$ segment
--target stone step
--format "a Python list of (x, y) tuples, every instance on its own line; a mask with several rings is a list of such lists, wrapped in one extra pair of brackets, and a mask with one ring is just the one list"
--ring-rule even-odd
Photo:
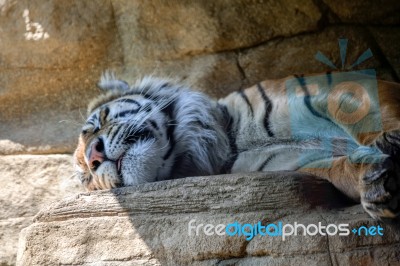
[[(45, 207), (36, 215), (34, 223), (22, 231), (20, 237), (17, 265), (47, 265), (62, 264), (85, 265), (126, 265), (138, 263), (146, 265), (215, 265), (218, 261), (222, 265), (288, 265), (294, 263), (298, 265), (323, 265), (338, 261), (352, 265), (360, 260), (377, 264), (395, 262), (399, 247), (400, 235), (395, 233), (393, 228), (373, 220), (364, 212), (360, 205), (350, 206), (330, 184), (312, 177), (290, 172), (262, 173), (198, 177), (166, 181), (106, 191), (79, 194)], [(351, 233), (347, 236), (302, 236), (289, 236), (284, 241), (279, 237), (257, 235), (247, 242), (246, 236), (206, 235), (203, 230), (205, 224), (228, 224), (236, 221), (242, 224), (247, 223), (254, 224), (261, 220), (263, 224), (283, 222), (292, 224), (296, 222), (306, 224), (349, 224), (349, 230), (363, 226), (384, 226), (384, 236), (358, 236)], [(195, 226), (203, 224), (197, 236), (195, 228), (189, 233), (189, 223)]]

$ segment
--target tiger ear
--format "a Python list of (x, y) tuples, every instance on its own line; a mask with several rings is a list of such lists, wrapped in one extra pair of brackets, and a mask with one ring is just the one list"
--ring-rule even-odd
[(109, 71), (105, 71), (102, 75), (99, 82), (98, 81), (97, 86), (101, 89), (105, 91), (119, 90), (123, 90), (123, 91), (131, 89), (129, 85), (126, 81), (120, 80), (116, 78), (114, 73)]

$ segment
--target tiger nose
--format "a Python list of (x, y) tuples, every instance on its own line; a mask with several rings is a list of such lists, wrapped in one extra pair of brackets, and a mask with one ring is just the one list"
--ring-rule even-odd
[(89, 167), (95, 170), (101, 165), (101, 163), (105, 161), (104, 146), (103, 140), (99, 139), (91, 145), (89, 156)]

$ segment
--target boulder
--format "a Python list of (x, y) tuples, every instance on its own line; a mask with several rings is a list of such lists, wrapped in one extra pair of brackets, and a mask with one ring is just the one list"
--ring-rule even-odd
[[(317, 180), (313, 177), (291, 172), (261, 173), (199, 177), (166, 181), (112, 190), (81, 194), (64, 199), (41, 210), (36, 216), (33, 224), (22, 230), (20, 237), (17, 265), (47, 265), (62, 264), (85, 265), (129, 265), (133, 264), (156, 265), (287, 265), (291, 264), (302, 265), (355, 265), (395, 263), (399, 260), (400, 235), (395, 228), (373, 220), (364, 212), (360, 205), (351, 206), (349, 201), (325, 181)], [(364, 226), (382, 226), (384, 231), (384, 236), (359, 236), (350, 232), (347, 236), (331, 235), (291, 235), (284, 240), (279, 236), (266, 236), (256, 235), (251, 239), (246, 240), (247, 236), (209, 235), (195, 226), (226, 224), (237, 222), (243, 224), (255, 224), (259, 221), (263, 224), (287, 224), (301, 223), (305, 225), (314, 224), (348, 224), (350, 230)]]

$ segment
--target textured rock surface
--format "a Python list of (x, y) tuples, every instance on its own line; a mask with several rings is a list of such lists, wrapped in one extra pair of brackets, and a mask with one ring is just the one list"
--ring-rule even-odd
[[(86, 265), (130, 265), (134, 263), (141, 263), (149, 265), (245, 265), (364, 265), (372, 262), (376, 265), (398, 263), (400, 254), (400, 235), (395, 228), (381, 224), (384, 228), (384, 236), (366, 237), (352, 235), (346, 236), (290, 236), (283, 242), (279, 237), (257, 236), (247, 242), (244, 236), (208, 236), (203, 233), (189, 235), (188, 222), (195, 218), (194, 224), (226, 224), (235, 222), (255, 224), (259, 221), (266, 223), (302, 223), (307, 225), (311, 223), (333, 224), (346, 223), (352, 227), (375, 225), (380, 224), (369, 218), (359, 205), (351, 207), (337, 206), (341, 196), (328, 184), (322, 181), (316, 182), (312, 179), (295, 173), (281, 173), (248, 174), (190, 178), (149, 184), (141, 186), (93, 193), (86, 193), (67, 198), (42, 210), (35, 218), (35, 223), (22, 231), (19, 246), (18, 265), (48, 265), (63, 264)], [(332, 201), (336, 206), (332, 210)]]
[(15, 261), (19, 231), (30, 224), (34, 215), (42, 208), (54, 201), (59, 200), (68, 195), (72, 195), (81, 190), (78, 181), (72, 177), (73, 172), (71, 168), (71, 156), (67, 155), (51, 155), (47, 156), (39, 155), (22, 155), (18, 156), (11, 155), (7, 156), (0, 156), (0, 176), (2, 179), (2, 185), (0, 188), (0, 203), (1, 207), (0, 218), (0, 243), (3, 243), (0, 252), (0, 262), (7, 261), (11, 262)]
[(181, 58), (188, 55), (193, 55), (201, 53), (224, 51), (251, 46), (276, 37), (287, 36), (317, 29), (318, 22), (321, 18), (321, 11), (310, 1), (302, 0), (294, 2), (289, 0), (279, 1), (272, 1), (268, 4), (258, 1), (236, 1), (234, 5), (229, 1), (192, 1), (171, 1), (167, 3), (163, 1), (132, 1), (128, 2), (118, 1), (113, 2), (118, 30), (121, 34), (123, 50), (128, 59), (124, 62), (130, 64), (132, 60), (143, 60), (156, 59), (160, 60)]
[(400, 43), (400, 37), (398, 33), (398, 29), (394, 28), (375, 27), (371, 27), (370, 29), (378, 44), (384, 54), (387, 61), (387, 65), (393, 68), (397, 77), (400, 77), (400, 48), (393, 44)]
[[(239, 56), (239, 63), (242, 68), (247, 80), (246, 84), (249, 85), (253, 84), (260, 80), (267, 78), (273, 79), (285, 77), (287, 73), (302, 74), (306, 64), (308, 73), (317, 73), (332, 70), (331, 68), (315, 60), (316, 51), (319, 51), (327, 56), (339, 70), (341, 65), (339, 46), (337, 41), (332, 42), (332, 40), (336, 40), (342, 36), (346, 36), (349, 40), (346, 61), (344, 66), (346, 71), (360, 69), (373, 68), (377, 70), (378, 77), (388, 80), (396, 80), (396, 75), (392, 72), (392, 68), (388, 67), (384, 58), (381, 58), (378, 52), (375, 53), (373, 58), (354, 68), (350, 67), (364, 51), (370, 48), (376, 50), (380, 49), (376, 45), (372, 46), (368, 41), (370, 37), (368, 31), (360, 27), (350, 27), (337, 26), (326, 28), (324, 31), (304, 36), (299, 36), (282, 40), (275, 40), (251, 49), (241, 52)], [(386, 47), (396, 48), (383, 41), (379, 42)], [(390, 50), (394, 59), (399, 57), (394, 51)], [(294, 58), (301, 58), (301, 60), (294, 60)], [(393, 36), (388, 34), (383, 36)]]
[[(82, 119), (79, 112), (85, 113), (85, 103), (96, 94), (93, 87), (101, 72), (107, 67), (111, 67), (120, 61), (119, 45), (114, 23), (110, 1), (72, 1), (62, 4), (52, 1), (37, 1), (34, 5), (27, 1), (19, 1), (7, 0), (0, 3), (0, 33), (2, 37), (0, 42), (0, 121), (2, 129), (0, 135), (0, 139), (7, 139), (15, 143), (21, 144), (18, 149), (1, 149), (0, 154), (19, 153), (45, 153), (70, 152), (75, 144), (74, 139)], [(31, 39), (25, 34), (37, 32), (38, 25), (27, 28), (27, 17), (30, 23), (38, 23), (49, 36), (48, 38)]]
[(397, 0), (381, 1), (364, 1), (360, 0), (348, 1), (322, 0), (333, 13), (336, 18), (336, 21), (344, 22), (357, 23), (368, 23), (376, 25), (385, 24), (397, 24), (400, 22), (400, 18), (398, 15), (400, 8), (400, 4)]
[[(217, 97), (267, 78), (279, 78), (296, 73), (323, 72), (330, 69), (313, 58), (319, 50), (340, 67), (337, 38), (349, 38), (347, 67), (367, 48), (371, 48), (374, 56), (358, 68), (376, 68), (379, 78), (400, 81), (399, 2), (394, 0), (382, 1), (335, 1), (327, 0), (305, 1), (276, 0), (266, 1), (162, 1), (158, 0), (146, 1), (98, 0), (92, 1), (0, 0), (0, 157), (0, 176), (6, 181), (1, 189), (2, 216), (0, 222), (0, 264), (14, 265), (18, 231), (30, 223), (32, 215), (50, 201), (59, 199), (71, 192), (57, 182), (65, 179), (68, 184), (73, 170), (69, 166), (69, 156), (58, 157), (52, 154), (61, 153), (71, 154), (76, 144), (76, 139), (89, 100), (99, 93), (95, 85), (102, 71), (112, 69), (131, 82), (141, 76), (150, 74), (173, 77)], [(311, 264), (328, 259), (325, 253), (306, 257)], [(271, 260), (271, 264), (296, 263), (295, 255), (291, 258)], [(239, 262), (258, 264), (259, 258), (252, 255)], [(350, 253), (342, 252), (336, 258), (351, 261)], [(386, 251), (383, 247), (373, 249), (377, 258)], [(234, 258), (220, 263), (227, 265), (234, 263)], [(359, 254), (364, 254), (369, 249), (360, 249)], [(88, 246), (97, 244), (87, 239)], [(149, 262), (158, 261), (149, 255)]]

